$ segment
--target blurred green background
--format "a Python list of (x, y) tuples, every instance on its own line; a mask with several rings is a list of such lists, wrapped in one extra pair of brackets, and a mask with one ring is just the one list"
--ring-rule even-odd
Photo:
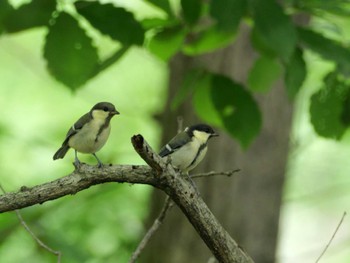
[[(121, 114), (112, 121), (112, 132), (108, 143), (98, 155), (104, 163), (127, 164), (143, 164), (142, 160), (134, 151), (130, 141), (132, 135), (142, 133), (152, 146), (158, 150), (161, 130), (152, 116), (161, 112), (164, 100), (167, 75), (165, 64), (157, 60), (142, 49), (134, 48), (119, 62), (74, 94), (49, 76), (45, 68), (45, 64), (41, 56), (44, 30), (31, 30), (15, 35), (2, 37), (0, 43), (0, 77), (2, 82), (0, 92), (0, 104), (2, 115), (0, 126), (1, 185), (8, 191), (15, 191), (22, 185), (31, 186), (53, 180), (68, 174), (73, 170), (74, 151), (70, 151), (64, 160), (53, 161), (52, 156), (60, 146), (68, 129), (80, 116), (88, 111), (98, 101), (109, 101), (114, 103)], [(146, 186), (119, 184), (108, 184), (93, 187), (86, 191), (54, 201), (22, 210), (23, 216), (35, 233), (52, 247), (61, 249), (64, 255), (63, 262), (117, 262), (125, 262), (143, 231), (142, 219), (147, 215), (150, 187)], [(33, 262), (54, 262), (53, 256), (37, 248), (32, 239), (19, 224), (14, 213), (5, 213), (0, 216), (0, 262), (27, 262), (28, 257)], [(82, 161), (95, 164), (94, 158), (88, 155), (79, 155)]]
[[(0, 158), (0, 183), (8, 191), (17, 191), (22, 185), (31, 186), (53, 180), (72, 172), (73, 150), (62, 160), (53, 162), (52, 157), (62, 142), (69, 127), (98, 101), (111, 101), (122, 114), (112, 120), (112, 131), (108, 144), (97, 154), (103, 162), (118, 164), (142, 164), (143, 162), (134, 151), (130, 142), (131, 135), (141, 133), (155, 149), (159, 149), (161, 129), (154, 116), (162, 113), (166, 98), (168, 74), (167, 65), (142, 48), (132, 47), (122, 59), (74, 93), (53, 79), (47, 72), (42, 55), (44, 29), (32, 29), (21, 33), (2, 36), (0, 40)], [(321, 138), (315, 133), (309, 121), (309, 98), (318, 89), (325, 74), (333, 65), (308, 52), (306, 57), (309, 74), (296, 100), (287, 180), (282, 211), (278, 255), (277, 262), (314, 262), (325, 246), (333, 233), (344, 211), (348, 211), (350, 202), (350, 168), (347, 164), (350, 158), (350, 138), (348, 134), (340, 141)], [(149, 211), (150, 186), (109, 183), (97, 186), (70, 196), (21, 210), (22, 215), (35, 234), (53, 248), (63, 252), (62, 262), (127, 262), (146, 228), (143, 223)], [(0, 214), (0, 262), (55, 262), (55, 257), (37, 246), (29, 235), (18, 222), (15, 213)], [(329, 249), (321, 262), (350, 262), (350, 220), (347, 216)], [(329, 29), (321, 18), (311, 21), (331, 37), (350, 39), (350, 20), (327, 17), (336, 27)], [(117, 1), (130, 9), (137, 10), (136, 16), (145, 16), (156, 11), (143, 5), (141, 1)], [(104, 50), (110, 50), (112, 45), (107, 39), (100, 39), (99, 46)], [(95, 158), (85, 155), (80, 155), (82, 161), (94, 164)]]

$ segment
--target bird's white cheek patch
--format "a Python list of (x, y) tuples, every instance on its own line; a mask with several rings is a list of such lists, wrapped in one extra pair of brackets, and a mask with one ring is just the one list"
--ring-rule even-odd
[(108, 117), (109, 113), (110, 112), (106, 112), (102, 110), (94, 110), (92, 113), (92, 117), (95, 119), (99, 119), (104, 120)]
[(196, 131), (196, 129), (193, 133), (195, 137), (200, 143), (201, 144), (202, 144), (206, 143), (209, 138), (210, 135), (207, 133), (200, 131)]

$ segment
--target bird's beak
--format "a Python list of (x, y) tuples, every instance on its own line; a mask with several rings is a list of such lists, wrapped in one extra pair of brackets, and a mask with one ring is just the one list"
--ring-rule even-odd
[(213, 134), (212, 133), (210, 137), (218, 137), (220, 135), (216, 133)]
[(116, 110), (114, 111), (113, 111), (110, 113), (112, 116), (121, 114)]

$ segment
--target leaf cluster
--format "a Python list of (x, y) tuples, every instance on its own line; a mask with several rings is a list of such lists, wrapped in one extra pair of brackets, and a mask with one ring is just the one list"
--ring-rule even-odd
[[(319, 134), (327, 137), (340, 138), (349, 125), (348, 108), (349, 92), (347, 92), (350, 67), (350, 50), (346, 45), (323, 35), (309, 27), (296, 24), (294, 17), (302, 13), (312, 16), (327, 13), (340, 16), (348, 15), (350, 9), (347, 1), (293, 0), (279, 2), (274, 0), (215, 0), (210, 1), (192, 0), (179, 0), (177, 6), (170, 0), (144, 0), (163, 15), (141, 19), (136, 19), (133, 13), (122, 7), (110, 3), (104, 4), (97, 1), (80, 1), (64, 3), (57, 0), (34, 0), (15, 9), (7, 0), (2, 0), (0, 4), (0, 34), (11, 34), (38, 27), (43, 27), (47, 29), (43, 52), (48, 71), (59, 81), (71, 89), (75, 90), (116, 62), (133, 46), (143, 47), (163, 61), (168, 62), (176, 53), (182, 53), (188, 56), (197, 56), (223, 48), (234, 42), (242, 22), (251, 26), (251, 43), (259, 55), (249, 73), (246, 84), (239, 83), (230, 77), (201, 68), (196, 68), (186, 74), (172, 105), (176, 107), (192, 94), (194, 107), (201, 118), (208, 123), (222, 127), (230, 134), (239, 140), (243, 147), (247, 147), (259, 133), (262, 125), (261, 113), (252, 93), (267, 93), (278, 79), (283, 78), (287, 94), (293, 101), (307, 76), (307, 70), (304, 54), (308, 51), (314, 52), (324, 59), (334, 62), (336, 68), (332, 74), (334, 81), (325, 78), (323, 90), (313, 96), (310, 110), (312, 123)], [(91, 35), (92, 31), (115, 42), (118, 47), (108, 58), (100, 58), (98, 49)], [(326, 104), (330, 115), (323, 109)]]

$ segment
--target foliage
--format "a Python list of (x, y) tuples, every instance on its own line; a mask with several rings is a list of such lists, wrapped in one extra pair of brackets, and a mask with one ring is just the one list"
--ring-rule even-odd
[[(247, 21), (251, 28), (251, 38), (253, 46), (260, 55), (252, 68), (247, 81), (248, 90), (243, 84), (206, 71), (200, 78), (192, 77), (192, 87), (188, 87), (188, 76), (178, 93), (174, 105), (178, 105), (187, 97), (194, 93), (193, 101), (198, 114), (207, 122), (222, 127), (239, 140), (243, 147), (247, 147), (258, 133), (261, 127), (261, 118), (257, 104), (253, 98), (252, 92), (267, 92), (283, 74), (286, 90), (291, 99), (295, 98), (306, 76), (306, 67), (303, 57), (305, 52), (309, 50), (335, 63), (339, 77), (340, 86), (347, 84), (350, 68), (350, 52), (347, 46), (315, 31), (309, 26), (301, 27), (294, 22), (293, 16), (306, 11), (310, 15), (330, 13), (340, 16), (348, 15), (349, 7), (345, 1), (324, 1), (288, 0), (281, 4), (274, 0), (226, 0), (204, 1), (194, 0), (178, 1), (178, 5), (166, 0), (148, 0), (147, 3), (160, 11), (163, 15), (136, 20), (134, 14), (124, 8), (110, 3), (104, 4), (97, 1), (82, 1), (62, 4), (62, 1), (46, 0), (34, 0), (15, 9), (9, 4), (8, 0), (3, 0), (1, 4), (0, 21), (0, 32), (10, 34), (36, 27), (46, 27), (48, 31), (45, 42), (44, 53), (48, 70), (57, 80), (74, 91), (121, 58), (130, 46), (142, 46), (167, 63), (175, 54), (181, 52), (189, 56), (196, 56), (215, 51), (233, 43), (242, 22)], [(90, 35), (92, 31), (108, 38), (117, 43), (119, 48), (109, 58), (100, 58), (98, 49)], [(321, 117), (327, 126), (332, 126), (322, 114), (318, 107), (313, 107), (311, 111), (314, 126)], [(223, 114), (223, 108), (238, 107), (238, 101), (241, 105), (235, 114)], [(237, 120), (237, 115), (249, 119), (249, 125), (244, 125), (242, 121)], [(214, 86), (217, 81), (213, 81), (208, 84), (204, 80), (209, 78), (215, 80), (220, 79), (218, 87)], [(335, 137), (322, 132), (315, 125), (315, 129), (320, 135)], [(319, 96), (315, 95), (313, 99), (313, 105), (318, 104)], [(329, 111), (339, 111), (330, 104)], [(344, 129), (349, 127), (346, 121)]]

